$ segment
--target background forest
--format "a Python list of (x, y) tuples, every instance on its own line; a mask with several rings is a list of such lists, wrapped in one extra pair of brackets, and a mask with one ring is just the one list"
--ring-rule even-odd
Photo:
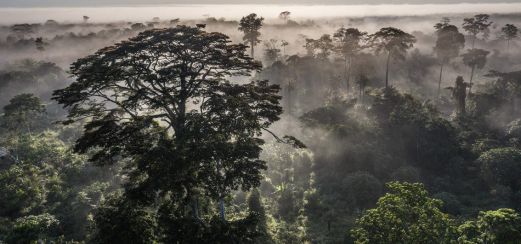
[(208, 17), (202, 20), (158, 19), (142, 22), (97, 23), (84, 15), (82, 23), (62, 23), (52, 20), (41, 23), (0, 26), (0, 142), (0, 243), (245, 243), (521, 243), (521, 43), (517, 26), (521, 26), (521, 15), (495, 15), (341, 18), (293, 20), (289, 10), (274, 16), (249, 15), (239, 20)]

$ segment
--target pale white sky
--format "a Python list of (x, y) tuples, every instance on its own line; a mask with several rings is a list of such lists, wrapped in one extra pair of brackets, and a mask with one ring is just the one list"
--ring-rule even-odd
[(219, 18), (224, 17), (228, 19), (237, 19), (250, 13), (254, 12), (268, 19), (277, 17), (281, 11), (290, 11), (293, 19), (310, 18), (384, 16), (419, 16), (439, 14), (468, 14), (483, 13), (492, 14), (521, 13), (521, 3), (503, 3), (499, 4), (481, 3), (474, 4), (416, 4), (394, 5), (390, 4), (384, 5), (344, 5), (340, 6), (322, 5), (270, 5), (266, 4), (260, 5), (244, 5), (234, 4), (222, 5), (166, 4), (159, 6), (150, 5), (137, 7), (126, 6), (98, 7), (69, 7), (35, 8), (30, 7), (22, 8), (0, 8), (0, 24), (27, 23), (42, 23), (49, 19), (53, 19), (62, 22), (83, 22), (82, 16), (86, 15), (90, 17), (90, 22), (129, 21), (143, 21), (150, 20), (154, 17), (159, 17), (166, 20), (175, 18), (188, 19), (199, 19), (210, 16)]
[(162, 4), (167, 3), (178, 4), (182, 3), (189, 4), (272, 4), (355, 4), (402, 4), (406, 3), (411, 4), (432, 4), (455, 3), (501, 3), (510, 2), (519, 3), (521, 0), (0, 0), (0, 7), (44, 7), (75, 6), (95, 7), (117, 5), (154, 4)]

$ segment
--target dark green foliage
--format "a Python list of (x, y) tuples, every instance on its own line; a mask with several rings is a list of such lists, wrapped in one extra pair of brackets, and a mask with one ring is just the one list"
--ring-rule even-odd
[(468, 221), (461, 225), (458, 229), (461, 235), (458, 239), (458, 243), (479, 243), (477, 244), (492, 243), (513, 244), (521, 242), (521, 217), (518, 213), (511, 209), (497, 209), (499, 210), (492, 211), (480, 212), (477, 220)]
[(2, 207), (0, 211), (0, 215), (4, 217), (14, 217), (14, 218), (28, 214), (34, 213), (39, 209), (45, 198), (44, 185), (41, 185), (45, 179), (43, 177), (35, 166), (27, 165), (23, 166), (13, 165), (9, 169), (5, 170), (0, 173), (0, 192), (2, 196), (0, 199), (0, 204)]
[(266, 212), (260, 193), (258, 189), (253, 189), (250, 193), (247, 199), (248, 209), (249, 215), (257, 221), (255, 230), (258, 235), (254, 239), (254, 243), (273, 243), (268, 229)]
[(46, 111), (45, 107), (40, 99), (32, 94), (20, 94), (11, 99), (8, 105), (3, 108), (4, 112), (0, 125), (8, 130), (15, 131), (19, 131), (23, 130), (27, 132), (31, 132), (34, 128), (37, 121), (40, 123), (44, 120), (43, 115)]
[(521, 190), (521, 180), (519, 176), (521, 173), (521, 150), (514, 148), (496, 148), (485, 152), (476, 160), (480, 166), (483, 177), (491, 183), (492, 185), (499, 184), (510, 187), (515, 192)]
[(444, 243), (449, 243), (453, 239), (456, 232), (454, 225), (451, 219), (439, 209), (442, 205), (441, 201), (429, 197), (427, 192), (421, 184), (417, 184), (392, 182), (387, 184), (390, 191), (378, 200), (377, 207), (366, 212), (361, 218), (357, 220), (355, 227), (351, 232), (355, 239), (355, 243)]
[(190, 217), (186, 217), (178, 216), (179, 213), (175, 206), (171, 205), (167, 206), (163, 206), (159, 211), (158, 225), (160, 230), (161, 236), (158, 240), (164, 243), (206, 243), (208, 242), (224, 244), (229, 243), (253, 243), (259, 238), (265, 237), (259, 228), (257, 228), (260, 220), (259, 216), (255, 214), (251, 214), (241, 219), (224, 221), (217, 216), (212, 217), (209, 221), (203, 221)]
[(25, 238), (30, 238), (46, 240), (85, 240), (88, 235), (90, 222), (89, 217), (109, 186), (104, 181), (112, 178), (113, 171), (106, 169), (99, 169), (88, 166), (85, 159), (70, 152), (65, 144), (56, 138), (56, 134), (44, 133), (42, 134), (21, 134), (7, 142), (2, 142), (2, 146), (6, 146), (17, 162), (0, 171), (0, 204), (2, 208), (0, 212), (0, 218), (4, 223), (6, 229), (0, 228), (0, 240), (6, 238), (15, 243), (26, 243)]
[(153, 210), (133, 203), (126, 200), (120, 195), (112, 195), (97, 209), (94, 218), (96, 231), (94, 232), (93, 241), (97, 243), (144, 243), (151, 243), (157, 240), (155, 230), (156, 231)]
[(421, 184), (391, 182), (387, 184), (390, 191), (378, 200), (377, 207), (366, 212), (356, 222), (355, 228), (351, 229), (351, 234), (355, 238), (354, 243), (463, 243), (467, 244), (476, 243), (519, 243), (521, 239), (521, 216), (514, 210), (505, 208), (492, 211), (480, 212), (477, 220), (469, 220), (463, 223), (458, 227), (455, 221), (439, 209), (445, 209), (455, 211), (459, 204), (452, 195), (444, 192), (436, 195), (443, 198), (445, 202), (429, 197), (427, 192)]
[(385, 149), (394, 152), (395, 156), (400, 154), (400, 152), (404, 152), (402, 160), (409, 162), (416, 166), (426, 170), (440, 172), (449, 169), (451, 161), (458, 153), (458, 143), (455, 137), (455, 131), (452, 125), (447, 121), (443, 119), (432, 105), (428, 104), (422, 104), (411, 96), (407, 94), (399, 94), (394, 88), (388, 88), (382, 90), (375, 94), (374, 99), (374, 103), (371, 109), (370, 113), (382, 129), (383, 137), (382, 139), (391, 143), (385, 143), (391, 147)]
[(53, 216), (47, 213), (35, 216), (31, 215), (22, 217), (17, 219), (14, 223), (12, 228), (6, 238), (6, 243), (33, 243), (38, 241), (49, 242), (55, 239), (56, 234), (58, 231), (59, 221)]
[(342, 193), (344, 197), (348, 199), (348, 201), (352, 201), (354, 208), (365, 209), (372, 207), (378, 198), (381, 194), (382, 190), (382, 185), (380, 181), (372, 175), (368, 173), (364, 172), (357, 172), (347, 176), (341, 183), (344, 189)]

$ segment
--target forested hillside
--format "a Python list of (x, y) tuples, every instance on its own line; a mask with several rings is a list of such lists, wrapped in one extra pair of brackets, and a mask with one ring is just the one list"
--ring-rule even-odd
[(273, 19), (251, 14), (237, 21), (208, 17), (203, 20), (155, 19), (148, 22), (95, 23), (86, 15), (81, 23), (60, 23), (51, 19), (44, 23), (0, 26), (0, 224), (0, 243), (434, 243), (521, 243), (521, 41), (519, 37), (520, 15), (499, 15), (400, 17), (379, 17), (294, 20), (288, 10)]

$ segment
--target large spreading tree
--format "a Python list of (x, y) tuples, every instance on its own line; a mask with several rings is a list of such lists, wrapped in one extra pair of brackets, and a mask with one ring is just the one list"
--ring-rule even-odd
[(266, 163), (258, 158), (264, 141), (258, 137), (274, 122), (278, 120), (282, 110), (279, 104), (279, 86), (270, 84), (266, 81), (254, 81), (237, 84), (229, 81), (231, 77), (245, 78), (262, 66), (245, 54), (247, 46), (240, 44), (232, 44), (226, 35), (219, 33), (208, 33), (200, 29), (186, 26), (178, 26), (174, 28), (148, 30), (128, 40), (103, 49), (72, 64), (71, 73), (78, 79), (68, 87), (54, 92), (54, 99), (69, 109), (69, 122), (87, 119), (83, 134), (74, 147), (77, 152), (89, 153), (93, 162), (102, 165), (118, 161), (127, 163), (128, 179), (123, 197), (137, 207), (162, 205), (159, 218), (165, 222), (165, 240), (172, 242), (183, 242), (201, 241), (208, 235), (203, 231), (195, 233), (168, 232), (172, 230), (182, 230), (189, 222), (194, 228), (203, 223), (215, 223), (216, 212), (211, 217), (199, 215), (198, 199), (203, 198), (215, 202), (220, 201), (232, 191), (240, 188), (247, 190), (260, 184), (262, 170), (266, 168)]

